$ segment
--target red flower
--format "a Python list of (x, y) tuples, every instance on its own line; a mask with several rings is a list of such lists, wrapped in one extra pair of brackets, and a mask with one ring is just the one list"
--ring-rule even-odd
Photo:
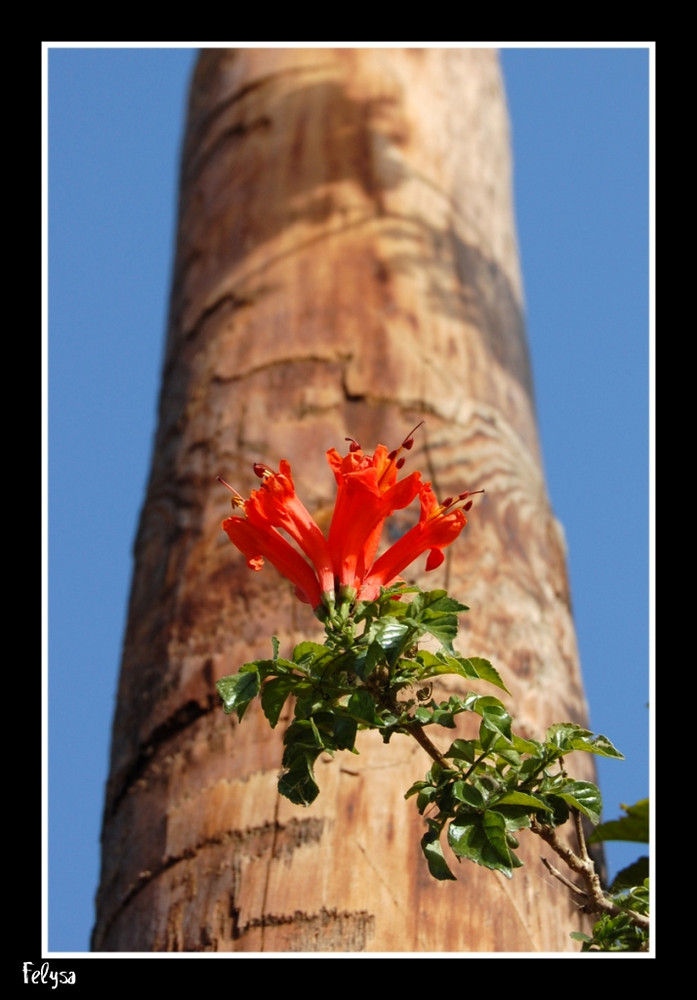
[[(464, 512), (472, 506), (467, 491), (438, 505), (429, 483), (422, 483), (419, 471), (399, 480), (398, 473), (404, 464), (401, 449), (409, 450), (414, 442), (410, 434), (398, 449), (389, 453), (384, 445), (378, 445), (373, 455), (366, 455), (354, 441), (344, 458), (333, 448), (326, 454), (337, 481), (337, 497), (327, 540), (296, 494), (289, 463), (282, 459), (278, 473), (259, 463), (253, 468), (263, 481), (246, 501), (222, 480), (233, 493), (233, 507), (243, 508), (243, 516), (228, 517), (222, 524), (231, 541), (243, 552), (251, 569), (260, 570), (265, 558), (295, 584), (297, 596), (312, 605), (320, 617), (334, 612), (336, 588), (341, 602), (346, 607), (358, 600), (374, 600), (382, 587), (391, 584), (420, 555), (430, 549), (426, 570), (433, 569), (443, 561), (443, 549), (457, 537), (467, 521)], [(394, 511), (407, 507), (418, 494), (421, 506), (420, 521), (381, 556), (376, 557), (384, 522)], [(301, 551), (294, 547), (278, 529), (284, 531)]]
[(398, 467), (397, 452), (388, 453), (385, 445), (378, 445), (373, 456), (366, 455), (355, 445), (343, 459), (334, 448), (326, 454), (338, 485), (336, 502), (329, 533), (329, 544), (338, 586), (342, 600), (354, 600), (364, 578), (374, 561), (385, 520), (396, 510), (406, 508), (418, 494), (421, 483), (419, 471), (397, 482)]
[(455, 498), (450, 498), (439, 505), (432, 490), (431, 482), (422, 483), (420, 491), (421, 512), (419, 522), (394, 543), (384, 554), (379, 557), (363, 580), (359, 596), (360, 600), (373, 600), (378, 596), (381, 587), (388, 586), (397, 580), (402, 572), (425, 551), (430, 550), (425, 569), (430, 571), (440, 565), (444, 559), (442, 549), (452, 543), (467, 523), (464, 511), (471, 507), (471, 502), (466, 499), (472, 494), (466, 491)]
[[(327, 543), (319, 527), (296, 495), (289, 462), (282, 460), (278, 474), (260, 464), (254, 466), (255, 471), (262, 479), (262, 485), (245, 501), (234, 490), (221, 480), (233, 493), (233, 507), (243, 507), (245, 517), (230, 517), (223, 522), (223, 528), (231, 540), (247, 558), (248, 567), (260, 571), (265, 557), (285, 576), (295, 584), (297, 595), (315, 608), (323, 604), (331, 609), (334, 603), (334, 571)], [(276, 528), (285, 530), (310, 560), (311, 566)]]
[(327, 542), (321, 530), (296, 494), (289, 462), (281, 459), (279, 473), (274, 473), (262, 464), (255, 465), (255, 472), (262, 477), (262, 486), (253, 493), (245, 505), (245, 512), (252, 523), (265, 531), (270, 526), (283, 529), (298, 545), (312, 563), (317, 573), (321, 593), (330, 595), (333, 603), (334, 583), (334, 573), (333, 562)]
[(261, 569), (265, 558), (284, 576), (295, 584), (297, 597), (316, 608), (322, 604), (322, 597), (316, 575), (309, 563), (303, 557), (286, 539), (273, 529), (269, 533), (255, 526), (245, 517), (232, 516), (224, 520), (222, 526), (230, 539), (246, 558), (248, 567), (257, 571)]

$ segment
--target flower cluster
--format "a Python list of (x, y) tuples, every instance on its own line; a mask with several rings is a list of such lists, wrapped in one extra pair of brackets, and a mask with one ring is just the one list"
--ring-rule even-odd
[[(337, 483), (337, 497), (327, 538), (296, 494), (289, 462), (281, 460), (278, 473), (259, 463), (253, 466), (262, 483), (245, 501), (231, 486), (220, 480), (233, 493), (232, 506), (239, 513), (224, 520), (222, 527), (235, 546), (243, 553), (250, 568), (260, 570), (265, 558), (295, 585), (297, 597), (311, 605), (320, 619), (333, 614), (336, 605), (351, 606), (358, 600), (374, 600), (382, 587), (394, 583), (411, 563), (428, 550), (427, 571), (438, 566), (444, 559), (442, 550), (455, 540), (466, 523), (465, 513), (472, 505), (470, 490), (438, 503), (429, 482), (422, 482), (420, 471), (398, 479), (406, 458), (400, 453), (413, 447), (413, 430), (397, 449), (390, 452), (380, 444), (370, 456), (351, 438), (348, 453), (343, 457), (333, 448), (326, 454)], [(418, 497), (420, 504), (420, 521), (381, 555), (377, 554), (385, 520), (396, 511), (405, 508)]]

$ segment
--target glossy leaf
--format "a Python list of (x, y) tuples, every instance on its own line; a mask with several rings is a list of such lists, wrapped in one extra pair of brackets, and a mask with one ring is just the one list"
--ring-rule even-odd
[(299, 679), (289, 674), (275, 677), (269, 680), (264, 684), (261, 697), (262, 709), (272, 728), (276, 726), (283, 707), (289, 695), (296, 692)]
[(439, 835), (431, 829), (422, 837), (421, 844), (422, 850), (426, 858), (430, 874), (438, 880), (456, 880), (445, 860), (440, 842)]
[(229, 714), (236, 710), (239, 720), (241, 721), (248, 705), (258, 695), (260, 688), (260, 678), (258, 670), (255, 664), (246, 664), (238, 674), (226, 676), (217, 681), (216, 687), (223, 702), (224, 713)]
[(599, 823), (602, 807), (602, 801), (600, 792), (597, 786), (591, 782), (577, 780), (565, 782), (563, 790), (556, 794), (571, 807), (577, 809), (587, 816), (595, 824)]

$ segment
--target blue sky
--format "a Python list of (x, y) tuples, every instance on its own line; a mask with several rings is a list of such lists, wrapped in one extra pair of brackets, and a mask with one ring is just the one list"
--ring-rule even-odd
[[(132, 565), (131, 551), (149, 467), (164, 340), (175, 222), (178, 161), (193, 48), (49, 48), (47, 52), (48, 168), (47, 306), (48, 602), (47, 694), (48, 716), (48, 948), (52, 953), (88, 951), (99, 865), (99, 834), (113, 710)], [(600, 761), (599, 777), (607, 819), (649, 792), (650, 592), (650, 372), (649, 49), (642, 48), (504, 48), (502, 62), (512, 123), (517, 221), (540, 434), (551, 503), (565, 530), (575, 619), (592, 728), (609, 736), (628, 758), (624, 763)], [(606, 852), (612, 872), (637, 857), (634, 845), (615, 845)]]

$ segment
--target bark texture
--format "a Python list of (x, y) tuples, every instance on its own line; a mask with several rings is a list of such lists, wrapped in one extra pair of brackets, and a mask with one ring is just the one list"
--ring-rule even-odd
[(510, 880), (453, 858), (458, 883), (435, 883), (418, 847), (425, 825), (403, 792), (429, 768), (429, 760), (415, 742), (396, 736), (388, 746), (364, 733), (359, 754), (318, 763), (319, 799), (305, 810), (279, 798), (276, 788), (284, 725), (272, 732), (256, 705), (240, 723), (223, 714), (213, 683), (251, 659), (270, 655), (270, 636), (279, 635), (283, 656), (301, 639), (320, 637), (319, 625), (271, 566), (252, 574), (220, 529), (230, 498), (214, 481), (220, 473), (245, 496), (257, 483), (251, 463), (291, 460), (299, 495), (320, 520), (333, 503), (334, 482), (323, 453), (351, 435), (369, 452), (380, 441), (394, 448), (423, 417), (407, 470), (421, 468), (440, 498), (469, 489), (487, 489), (440, 569), (414, 578), (427, 587), (443, 586), (470, 606), (457, 646), (463, 654), (490, 657), (513, 692), (507, 702), (522, 731), (538, 737), (552, 721), (586, 720), (561, 533), (549, 507), (539, 453), (512, 208), (508, 124), (497, 54), (490, 50), (204, 50), (194, 73), (182, 163), (178, 238), (159, 417), (150, 481), (135, 547), (135, 567), (117, 706), (103, 829), (103, 864), (93, 948), (100, 951), (521, 952), (574, 950), (568, 933), (582, 925), (572, 903), (539, 863), (540, 843), (525, 833), (526, 863)]

